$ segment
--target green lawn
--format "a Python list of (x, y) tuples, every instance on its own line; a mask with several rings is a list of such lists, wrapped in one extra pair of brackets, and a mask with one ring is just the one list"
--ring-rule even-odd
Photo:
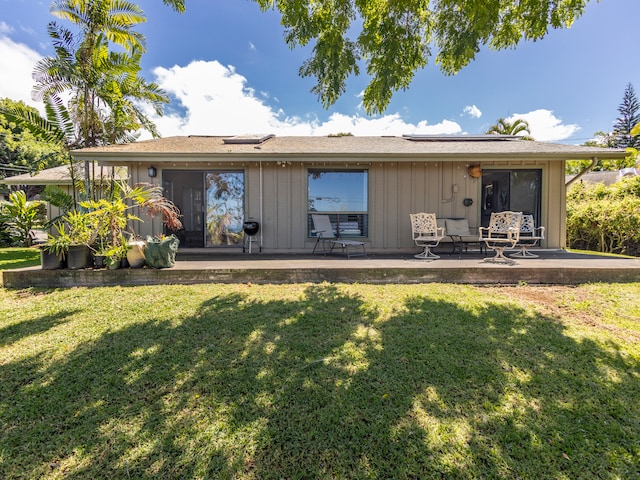
[(220, 285), (79, 288), (45, 291), (0, 289), (0, 478), (130, 479), (277, 479), (316, 478), (401, 479), (444, 478), (625, 478), (640, 478), (640, 284), (590, 285), (575, 287), (476, 287), (444, 284), (400, 286), (300, 284), (282, 286)]
[(35, 266), (40, 264), (40, 250), (36, 248), (0, 248), (0, 271), (4, 270)]

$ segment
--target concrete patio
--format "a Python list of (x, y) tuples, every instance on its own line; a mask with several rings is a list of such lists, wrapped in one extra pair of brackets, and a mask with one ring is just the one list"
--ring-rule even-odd
[(2, 285), (7, 288), (43, 287), (48, 288), (88, 286), (220, 283), (271, 283), (275, 284), (309, 282), (313, 283), (328, 282), (361, 283), (424, 283), (443, 282), (467, 284), (577, 284), (595, 282), (640, 282), (640, 258), (628, 258), (566, 252), (562, 250), (536, 250), (540, 258), (518, 259), (509, 265), (488, 262), (479, 252), (449, 255), (444, 252), (440, 259), (430, 261), (413, 258), (414, 252), (391, 255), (371, 254), (366, 258), (360, 257), (347, 259), (343, 256), (302, 255), (236, 254), (216, 254), (187, 251), (179, 252), (175, 267), (161, 270), (148, 268), (108, 270), (103, 269), (69, 270), (42, 270), (39, 266), (2, 272)]

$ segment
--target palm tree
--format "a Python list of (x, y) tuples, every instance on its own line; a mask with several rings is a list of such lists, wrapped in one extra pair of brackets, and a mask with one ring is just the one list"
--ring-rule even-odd
[(499, 118), (496, 124), (490, 127), (486, 132), (488, 134), (511, 135), (520, 135), (523, 139), (530, 140), (534, 140), (530, 135), (529, 124), (525, 119), (517, 118), (512, 122), (503, 118)]
[(38, 62), (34, 71), (35, 86), (33, 91), (35, 99), (42, 100), (46, 104), (57, 105), (62, 103), (61, 96), (64, 92), (71, 92), (71, 98), (68, 105), (69, 114), (76, 128), (76, 139), (72, 147), (87, 147), (115, 143), (123, 143), (136, 139), (130, 133), (142, 128), (148, 130), (154, 136), (159, 136), (155, 126), (138, 106), (140, 102), (150, 103), (158, 115), (162, 115), (162, 106), (169, 101), (167, 97), (157, 84), (147, 82), (139, 76), (141, 53), (110, 52), (104, 35), (97, 36), (91, 61), (87, 68), (77, 61), (78, 55), (73, 36), (68, 30), (61, 29), (56, 25), (50, 25), (50, 35), (53, 40), (56, 53), (55, 57), (47, 57)]
[[(74, 147), (88, 147), (106, 143), (117, 143), (129, 141), (135, 138), (129, 134), (143, 128), (158, 136), (155, 126), (138, 106), (140, 101), (152, 104), (157, 114), (162, 115), (162, 104), (168, 102), (168, 96), (155, 84), (146, 82), (139, 76), (141, 55), (146, 49), (144, 35), (134, 30), (137, 25), (146, 21), (144, 13), (138, 5), (127, 0), (53, 0), (50, 11), (54, 16), (72, 23), (81, 31), (76, 35), (52, 21), (49, 25), (49, 34), (54, 43), (55, 56), (46, 58), (37, 64), (34, 74), (35, 84), (34, 97), (43, 101), (55, 110), (63, 104), (59, 97), (64, 93), (70, 93), (72, 100), (66, 105), (68, 116), (76, 127), (76, 141)], [(185, 0), (162, 0), (181, 14), (185, 9)], [(118, 53), (111, 51), (111, 44), (121, 47), (124, 51)]]
[[(144, 128), (154, 136), (160, 136), (155, 126), (138, 105), (142, 102), (150, 103), (158, 115), (162, 115), (162, 106), (170, 100), (157, 84), (147, 82), (139, 76), (141, 55), (145, 49), (145, 37), (133, 28), (146, 20), (143, 12), (136, 4), (123, 0), (54, 0), (51, 9), (52, 14), (74, 24), (81, 31), (76, 34), (52, 21), (47, 28), (55, 50), (55, 56), (44, 58), (37, 64), (33, 75), (36, 82), (33, 92), (35, 98), (43, 101), (52, 112), (48, 119), (70, 121), (75, 130), (75, 139), (66, 138), (67, 148), (89, 147), (113, 143), (123, 143), (135, 140), (135, 132)], [(85, 191), (90, 195), (89, 167), (85, 165)], [(179, 11), (182, 1), (168, 2)], [(123, 51), (117, 52), (111, 51), (111, 44), (121, 47)], [(62, 97), (68, 95), (71, 99), (65, 104)]]

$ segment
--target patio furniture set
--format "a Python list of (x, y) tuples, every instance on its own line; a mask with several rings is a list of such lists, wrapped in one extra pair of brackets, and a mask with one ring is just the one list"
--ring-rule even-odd
[[(478, 227), (478, 234), (471, 233), (467, 219), (437, 218), (435, 213), (420, 213), (410, 214), (413, 241), (424, 250), (414, 257), (421, 259), (430, 260), (441, 258), (431, 250), (444, 243), (452, 244), (451, 254), (467, 252), (469, 245), (478, 245), (482, 253), (487, 249), (495, 251), (497, 255), (484, 259), (487, 261), (501, 263), (513, 263), (512, 259), (505, 257), (505, 250), (519, 250), (509, 256), (515, 258), (538, 258), (529, 249), (544, 239), (544, 226), (536, 227), (533, 215), (509, 211), (492, 213), (488, 227)], [(331, 223), (328, 215), (313, 214), (312, 218), (316, 239), (313, 252), (318, 251), (324, 255), (332, 253), (335, 247), (339, 247), (347, 259), (355, 256), (367, 256), (364, 241), (341, 238)]]
[(511, 259), (505, 256), (505, 250), (519, 250), (509, 256), (515, 258), (536, 258), (538, 257), (527, 249), (537, 245), (544, 239), (544, 226), (536, 227), (533, 215), (510, 211), (492, 212), (488, 227), (479, 227), (477, 236), (472, 235), (466, 219), (437, 219), (434, 213), (422, 213), (410, 214), (413, 239), (417, 246), (422, 247), (424, 251), (414, 256), (420, 259), (433, 260), (441, 257), (430, 251), (446, 239), (453, 244), (452, 253), (465, 250), (469, 244), (478, 244), (481, 250), (485, 248), (495, 251), (497, 255), (484, 259), (487, 261), (501, 263), (514, 263)]

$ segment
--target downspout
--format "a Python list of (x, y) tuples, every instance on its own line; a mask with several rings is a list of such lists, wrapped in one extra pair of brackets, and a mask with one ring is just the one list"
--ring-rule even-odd
[(589, 165), (575, 176), (572, 178), (567, 182), (566, 181), (565, 187), (568, 187), (573, 183), (579, 179), (585, 174), (593, 170), (597, 164), (599, 160), (598, 157), (592, 157), (591, 162), (591, 164)]
[(259, 206), (260, 228), (260, 241), (259, 248), (261, 252), (263, 245), (263, 232), (264, 228), (263, 221), (263, 169), (262, 160), (259, 160)]

